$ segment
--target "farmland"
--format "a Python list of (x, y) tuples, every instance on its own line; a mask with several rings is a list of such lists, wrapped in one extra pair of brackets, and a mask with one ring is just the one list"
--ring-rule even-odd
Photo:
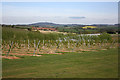
[[(60, 33), (56, 33), (44, 34), (37, 31), (36, 32), (23, 29), (4, 27), (2, 29), (2, 43), (3, 71), (3, 78), (70, 78), (68, 77), (75, 78), (82, 78), (84, 77), (89, 78), (93, 78), (93, 77), (97, 78), (101, 77), (102, 78), (113, 78), (117, 77), (117, 68), (118, 64), (117, 59), (118, 54), (117, 53), (118, 42), (117, 35), (115, 35), (111, 36), (111, 35), (106, 33), (102, 33), (101, 35), (94, 36), (87, 35), (73, 34), (69, 33), (65, 35)], [(115, 66), (110, 66), (113, 65)]]
[(120, 24), (118, 19), (120, 18), (118, 14), (118, 2), (101, 2), (73, 1), (44, 1), (34, 1), (30, 0), (24, 1), (12, 1), (4, 0), (1, 2), (2, 12), (0, 24), (0, 29), (2, 33), (0, 41), (1, 60), (0, 75), (4, 80), (38, 80), (42, 79), (49, 80), (59, 79), (60, 80), (67, 79), (71, 80), (88, 79), (96, 80), (100, 78), (100, 79), (105, 80), (118, 80), (120, 76), (119, 73), (119, 56), (118, 52), (120, 47), (120, 39), (117, 38), (120, 36)]

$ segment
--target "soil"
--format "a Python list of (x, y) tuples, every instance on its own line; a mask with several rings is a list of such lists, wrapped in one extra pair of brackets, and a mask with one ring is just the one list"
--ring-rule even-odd
[(10, 55), (15, 55), (22, 56), (26, 55), (27, 56), (32, 56), (34, 54), (27, 54), (15, 53), (10, 53)]
[(41, 55), (33, 55), (36, 56), (43, 56)]
[(108, 50), (106, 49), (100, 49), (103, 50)]
[(85, 49), (80, 49), (77, 51), (95, 51), (97, 50), (93, 50)]
[(5, 57), (7, 56), (2, 56), (2, 58), (9, 59), (19, 59), (21, 58), (15, 56), (11, 56)]

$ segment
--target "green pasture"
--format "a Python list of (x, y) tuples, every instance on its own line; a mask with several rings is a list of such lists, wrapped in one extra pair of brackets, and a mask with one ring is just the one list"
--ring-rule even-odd
[(114, 78), (118, 77), (118, 49), (111, 49), (107, 50), (93, 51), (77, 53), (76, 52), (66, 53), (61, 55), (55, 54), (45, 55), (37, 57), (38, 56), (26, 56), (20, 58), (22, 59), (14, 59), (8, 60), (10, 59), (3, 59), (2, 62), (2, 70), (3, 78)]

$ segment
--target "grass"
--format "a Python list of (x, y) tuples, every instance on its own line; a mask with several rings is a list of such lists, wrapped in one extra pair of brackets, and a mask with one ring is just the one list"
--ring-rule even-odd
[(26, 56), (20, 59), (11, 60), (5, 59), (3, 59), (3, 66), (2, 64), (3, 70), (3, 78), (114, 78), (118, 77), (118, 53), (117, 49), (111, 49), (102, 51), (104, 50), (102, 50), (97, 52), (92, 52), (74, 53), (75, 52), (68, 53), (61, 55), (44, 55), (40, 57), (30, 56)]

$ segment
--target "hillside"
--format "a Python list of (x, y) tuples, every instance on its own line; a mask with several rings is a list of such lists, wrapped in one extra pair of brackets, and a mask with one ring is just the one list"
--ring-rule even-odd
[(53, 23), (45, 22), (37, 22), (39, 23), (28, 24), (34, 26), (47, 27), (53, 27), (64, 26), (62, 25)]
[(37, 23), (33, 23), (28, 25), (32, 26), (30, 25), (34, 26), (47, 27), (65, 27), (70, 26), (68, 27), (78, 26), (79, 25), (80, 26), (82, 24), (59, 24), (47, 22), (39, 22)]

